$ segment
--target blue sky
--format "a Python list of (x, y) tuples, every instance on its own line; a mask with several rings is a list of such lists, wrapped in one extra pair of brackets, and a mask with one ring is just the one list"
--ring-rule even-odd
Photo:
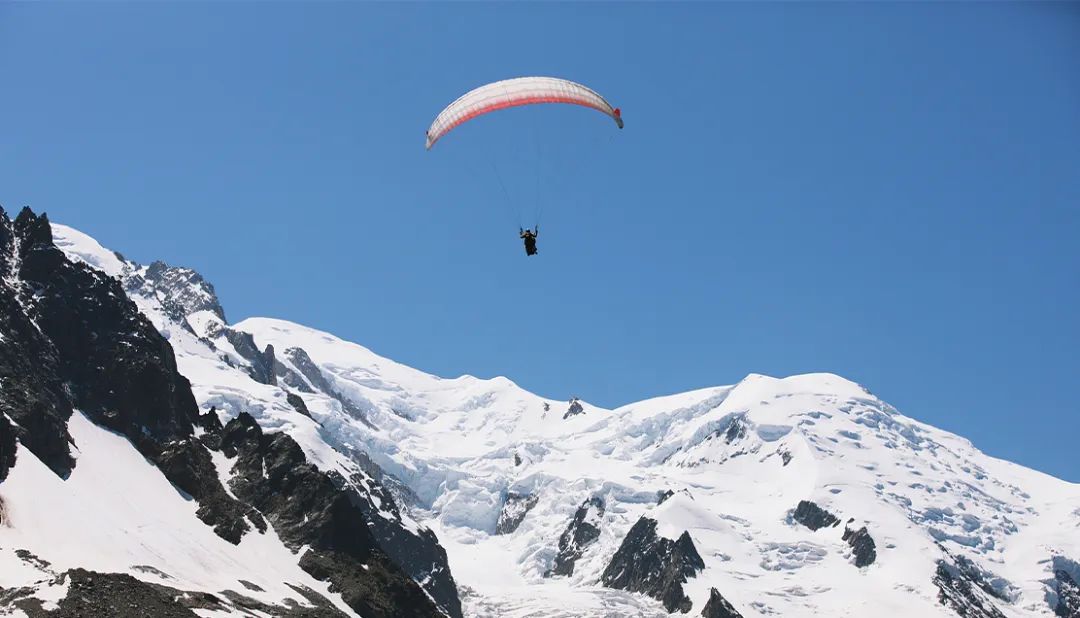
[[(266, 314), (325, 329), (437, 375), (504, 375), (551, 398), (575, 395), (608, 407), (671, 392), (737, 381), (750, 372), (778, 375), (830, 370), (856, 380), (909, 415), (966, 436), (986, 452), (1080, 482), (1074, 442), (1080, 433), (1080, 247), (1080, 3), (323, 4), (189, 3), (0, 4), (0, 202), (10, 211), (29, 204), (144, 263), (158, 258), (196, 268), (215, 283), (231, 320)], [(594, 111), (557, 105), (505, 111), (461, 127), (426, 153), (422, 133), (441, 108), (469, 88), (496, 79), (531, 74), (558, 75), (588, 83), (625, 111), (625, 131)], [(543, 204), (540, 256), (526, 259), (516, 236), (519, 210), (528, 219)]]

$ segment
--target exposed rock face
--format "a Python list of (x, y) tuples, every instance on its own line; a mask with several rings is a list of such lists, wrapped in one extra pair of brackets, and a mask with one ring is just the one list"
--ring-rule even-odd
[(353, 478), (351, 483), (345, 483), (343, 479), (331, 474), (330, 479), (366, 515), (368, 527), (380, 548), (389, 556), (391, 560), (415, 581), (419, 582), (440, 608), (451, 618), (461, 618), (462, 612), (456, 584), (450, 570), (445, 550), (440, 544), (434, 532), (426, 528), (409, 529), (401, 525), (402, 517), (398, 505), (403, 498), (407, 498), (409, 489), (380, 470), (370, 478)]
[(92, 572), (82, 569), (74, 569), (60, 575), (56, 581), (67, 583), (69, 587), (66, 596), (58, 602), (56, 609), (45, 611), (40, 600), (32, 598), (33, 589), (0, 590), (0, 608), (19, 610), (30, 618), (81, 618), (93, 616), (107, 616), (111, 618), (196, 618), (195, 609), (216, 612), (249, 614), (254, 610), (270, 616), (287, 616), (301, 618), (333, 618), (345, 616), (330, 601), (313, 590), (295, 587), (297, 598), (306, 601), (312, 607), (303, 607), (294, 599), (286, 599), (288, 606), (275, 606), (266, 604), (229, 590), (217, 595), (207, 593), (178, 590), (167, 586), (145, 582), (126, 574)]
[(206, 325), (206, 342), (213, 347), (212, 338), (223, 337), (247, 363), (246, 371), (256, 381), (265, 384), (276, 384), (274, 352), (272, 346), (260, 352), (250, 334), (237, 331), (226, 326), (225, 314), (212, 284), (207, 281), (197, 272), (189, 268), (172, 266), (157, 260), (144, 268), (130, 262), (123, 276), (123, 285), (128, 294), (155, 299), (167, 317), (187, 330), (196, 332), (188, 320), (193, 314), (204, 311), (212, 313), (220, 321)]
[(815, 531), (825, 527), (836, 526), (840, 523), (840, 519), (811, 501), (802, 500), (798, 505), (792, 516), (795, 521), (805, 526), (811, 530)]
[[(461, 616), (460, 602), (442, 549), (430, 530), (408, 531), (397, 517), (388, 520), (374, 511), (397, 511), (389, 491), (368, 477), (362, 486), (335, 481), (308, 463), (298, 445), (285, 434), (265, 435), (246, 413), (223, 427), (214, 411), (200, 415), (188, 381), (178, 373), (171, 346), (126, 295), (120, 280), (68, 258), (53, 245), (49, 221), (25, 209), (14, 222), (0, 209), (0, 386), (0, 481), (14, 463), (17, 440), (63, 478), (78, 464), (71, 455), (67, 421), (76, 407), (92, 421), (123, 436), (169, 480), (198, 503), (197, 516), (223, 538), (237, 544), (245, 534), (266, 531), (268, 517), (285, 543), (294, 549), (310, 547), (299, 560), (303, 569), (330, 582), (349, 604), (364, 616)], [(180, 274), (161, 264), (148, 267), (141, 282), (156, 299), (175, 294), (175, 312), (195, 310), (223, 314), (208, 284), (190, 270)], [(222, 450), (236, 460), (233, 498), (223, 487), (209, 450)], [(97, 587), (127, 585), (126, 576), (88, 575), (72, 571)], [(139, 615), (192, 615), (172, 606), (153, 607)], [(127, 615), (77, 606), (72, 615)], [(424, 577), (427, 593), (409, 576)], [(380, 547), (384, 542), (396, 556), (392, 559)], [(272, 348), (262, 356), (273, 367)], [(210, 291), (185, 292), (184, 285)], [(168, 287), (169, 294), (153, 288), (158, 284)], [(195, 438), (196, 425), (205, 432)]]
[[(330, 580), (348, 605), (364, 616), (409, 617), (437, 617), (441, 613), (412, 579), (405, 575), (379, 547), (368, 527), (362, 510), (323, 473), (307, 462), (299, 446), (287, 434), (264, 434), (250, 414), (242, 413), (223, 428), (220, 445), (223, 453), (231, 459), (235, 458), (231, 488), (237, 496), (251, 504), (267, 517), (282, 540), (296, 551), (307, 544), (310, 548), (300, 559), (300, 566), (317, 578)], [(458, 608), (450, 614), (461, 616)]]
[(690, 611), (692, 603), (683, 590), (682, 584), (702, 570), (705, 566), (688, 533), (684, 532), (676, 542), (656, 534), (657, 521), (643, 516), (631, 529), (602, 575), (602, 584), (607, 587), (642, 593), (661, 601), (669, 612), (679, 611), (685, 613)]
[(209, 311), (218, 317), (222, 322), (226, 321), (224, 311), (217, 297), (213, 286), (194, 270), (182, 267), (172, 267), (162, 261), (155, 261), (148, 266), (142, 274), (143, 278), (158, 292), (158, 296), (169, 315), (179, 322), (184, 322), (187, 316), (200, 311)]
[(586, 501), (579, 507), (570, 523), (561, 536), (559, 542), (559, 551), (555, 558), (553, 567), (547, 575), (572, 575), (576, 562), (581, 556), (585, 548), (600, 536), (600, 523), (605, 510), (604, 502), (602, 498), (594, 496)]
[[(827, 527), (835, 527), (840, 524), (840, 519), (825, 509), (810, 501), (802, 500), (790, 517), (796, 522), (814, 531)], [(852, 547), (855, 558), (855, 565), (860, 568), (868, 566), (876, 560), (876, 544), (865, 526), (857, 530), (853, 530), (845, 526), (842, 539)]]
[(58, 604), (58, 610), (44, 612), (39, 601), (28, 599), (14, 601), (11, 605), (23, 610), (31, 618), (47, 617), (79, 618), (85, 616), (107, 616), (119, 618), (141, 618), (145, 616), (168, 618), (197, 618), (198, 614), (181, 604), (170, 594), (168, 588), (154, 586), (125, 574), (105, 574), (76, 569), (65, 573), (63, 577), (69, 580), (68, 594)]
[(521, 494), (513, 492), (508, 492), (496, 525), (495, 534), (499, 535), (512, 533), (517, 530), (527, 514), (537, 503), (539, 497), (529, 494)]
[(273, 347), (268, 345), (264, 351), (259, 350), (252, 336), (248, 333), (242, 332), (229, 328), (225, 328), (222, 333), (239, 355), (250, 363), (248, 372), (255, 381), (265, 384), (276, 385), (275, 364), (275, 353)]
[(793, 460), (793, 456), (791, 452), (785, 449), (781, 449), (777, 451), (781, 457), (782, 461), (782, 465), (786, 467)]
[(1055, 615), (1064, 618), (1080, 618), (1080, 585), (1077, 581), (1077, 577), (1080, 577), (1080, 565), (1061, 556), (1055, 556), (1052, 561), (1054, 573), (1054, 579), (1050, 582), (1055, 600), (1053, 607)]
[(214, 528), (215, 533), (233, 544), (238, 544), (244, 534), (250, 530), (249, 522), (261, 533), (267, 530), (265, 521), (255, 509), (230, 497), (218, 479), (209, 451), (199, 442), (193, 439), (184, 439), (166, 445), (157, 459), (158, 467), (173, 484), (197, 500), (199, 505), (196, 515), (205, 523)]
[(1080, 587), (1067, 572), (1059, 570), (1055, 572), (1055, 578), (1058, 583), (1058, 588), (1057, 592), (1058, 602), (1054, 609), (1056, 615), (1065, 618), (1076, 618), (1080, 617)]
[(0, 319), (14, 327), (0, 348), (0, 374), (5, 384), (4, 410), (19, 424), (18, 439), (62, 477), (67, 475), (74, 464), (68, 452), (69, 437), (65, 425), (75, 406), (95, 422), (127, 437), (144, 456), (158, 465), (167, 478), (200, 502), (198, 516), (224, 538), (236, 544), (248, 527), (242, 516), (250, 510), (225, 494), (205, 448), (190, 440), (199, 415), (188, 381), (178, 373), (171, 346), (126, 297), (118, 281), (79, 263), (72, 263), (53, 244), (48, 219), (24, 209), (14, 224), (0, 217), (0, 237), (8, 240), (0, 250), (17, 269), (10, 285), (0, 286), (0, 301), (6, 308)]
[(342, 396), (325, 377), (304, 349), (293, 346), (285, 351), (285, 356), (289, 361), (301, 374), (298, 375), (279, 362), (275, 368), (284, 383), (306, 392), (317, 391), (336, 399), (342, 406), (343, 410), (351, 416), (370, 425), (363, 410), (346, 397)]
[(74, 466), (68, 448), (67, 422), (75, 405), (97, 423), (128, 437), (145, 456), (154, 459), (165, 443), (190, 436), (197, 411), (188, 381), (178, 373), (171, 347), (125, 295), (118, 281), (82, 264), (73, 264), (53, 245), (49, 221), (25, 208), (14, 222), (0, 216), (0, 249), (8, 274), (8, 283), (0, 291), (5, 341), (0, 350), (0, 374), (6, 386), (2, 410), (18, 423), (19, 440), (62, 477)]
[(876, 545), (865, 526), (857, 531), (846, 528), (842, 538), (845, 541), (852, 547), (855, 557), (855, 565), (860, 568), (868, 566), (876, 560)]
[(575, 416), (584, 413), (584, 409), (580, 402), (577, 398), (572, 398), (569, 403), (569, 407), (567, 411), (563, 417), (564, 420), (572, 416)]
[(745, 420), (740, 417), (735, 417), (727, 429), (723, 434), (724, 440), (727, 444), (731, 444), (747, 436), (747, 430)]
[(979, 582), (972, 581), (970, 573), (966, 573), (950, 562), (945, 560), (939, 560), (938, 565), (932, 580), (939, 590), (938, 599), (940, 603), (952, 609), (962, 618), (1005, 618), (1004, 614), (993, 604), (989, 596), (980, 589)]
[(657, 494), (657, 504), (659, 505), (664, 503), (668, 499), (673, 496), (675, 492), (669, 489), (668, 490), (658, 491)]
[[(8, 472), (15, 461), (17, 444), (15, 434), (15, 429), (7, 419), (6, 417), (0, 416), (0, 483), (6, 478)], [(3, 523), (3, 513), (2, 504), (0, 504), (0, 524)]]
[(704, 618), (743, 618), (741, 614), (718, 592), (716, 588), (711, 588), (709, 600), (707, 602), (701, 613)]
[(15, 426), (4, 420), (0, 430), (0, 448), (4, 448), (4, 455), (0, 459), (0, 477), (4, 479), (15, 458), (13, 441), (15, 437), (57, 474), (65, 476), (71, 471), (73, 460), (68, 449), (69, 438), (65, 422), (72, 412), (71, 403), (59, 375), (59, 361), (45, 336), (39, 331), (26, 310), (27, 306), (32, 306), (30, 286), (22, 280), (21, 273), (24, 257), (33, 241), (28, 244), (24, 237), (32, 214), (24, 209), (19, 227), (24, 233), (17, 233), (17, 226), (0, 209), (0, 275), (8, 284), (0, 287), (0, 331), (5, 335), (0, 349), (0, 381), (3, 385), (4, 396), (0, 398), (0, 420), (10, 416)]
[(953, 555), (942, 546), (938, 545), (952, 565), (963, 578), (970, 582), (987, 594), (996, 599), (1006, 602), (1012, 602), (1020, 595), (1016, 587), (1003, 578), (995, 575), (964, 556)]
[(288, 392), (286, 396), (288, 402), (298, 413), (311, 418), (311, 414), (306, 405), (303, 399), (300, 395), (290, 392)]
[[(404, 525), (398, 505), (416, 498), (407, 487), (383, 471), (360, 450), (350, 449), (347, 454), (366, 472), (347, 479), (335, 472), (329, 472), (330, 481), (367, 517), (368, 527), (380, 548), (403, 570), (421, 585), (450, 616), (458, 615), (460, 603), (444, 550), (430, 529)], [(273, 346), (269, 345), (260, 351), (252, 334), (227, 327), (222, 321), (200, 319), (198, 323), (208, 345), (214, 346), (212, 340), (223, 339), (244, 359), (244, 368), (254, 380), (271, 385), (283, 385), (304, 393), (321, 392), (336, 399), (348, 414), (365, 422), (363, 413), (350, 399), (340, 395), (302, 348), (288, 348), (280, 361)], [(192, 271), (176, 269), (191, 276), (147, 277), (140, 280), (138, 290), (144, 298), (210, 298), (214, 289)], [(307, 405), (299, 394), (283, 388), (286, 400), (297, 412), (311, 418)], [(189, 303), (175, 306), (191, 311), (207, 311), (209, 307)], [(167, 289), (158, 289), (154, 282), (169, 281)], [(131, 272), (142, 273), (152, 270), (132, 267)], [(237, 530), (222, 529), (235, 539)], [(212, 436), (205, 436), (203, 441), (212, 445)], [(194, 289), (184, 291), (183, 285), (191, 285)], [(181, 317), (178, 312), (170, 315), (174, 319)], [(222, 312), (214, 312), (220, 319)]]

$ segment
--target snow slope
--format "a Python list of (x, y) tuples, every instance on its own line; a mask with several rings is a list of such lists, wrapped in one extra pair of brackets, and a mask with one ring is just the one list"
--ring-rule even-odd
[[(666, 616), (660, 603), (643, 595), (602, 588), (599, 577), (631, 527), (642, 515), (657, 520), (659, 533), (673, 539), (688, 531), (706, 567), (684, 586), (698, 614), (714, 586), (745, 616), (956, 616), (940, 602), (932, 577), (945, 552), (970, 559), (988, 574), (1001, 598), (993, 602), (1007, 616), (1053, 616), (1048, 594), (1054, 556), (1080, 558), (1080, 487), (985, 455), (964, 439), (906, 417), (858, 385), (832, 374), (813, 374), (780, 379), (752, 374), (737, 384), (652, 399), (611, 410), (535, 396), (505, 378), (440, 378), (399, 364), (333, 335), (281, 320), (254, 318), (230, 326), (210, 311), (195, 312), (178, 322), (151, 288), (132, 296), (176, 349), (180, 371), (191, 380), (201, 407), (215, 406), (226, 418), (247, 409), (266, 429), (288, 431), (321, 467), (354, 471), (361, 452), (402, 485), (400, 496), (409, 503), (408, 526), (431, 527), (447, 550), (468, 616)], [(548, 577), (561, 535), (581, 503), (595, 495), (605, 500), (599, 539), (585, 547), (571, 577)], [(58, 243), (69, 254), (116, 276), (130, 276), (129, 266), (78, 231), (54, 225)], [(259, 351), (273, 346), (278, 385), (259, 384), (250, 377), (251, 363), (223, 334), (226, 329), (251, 335)], [(495, 527), (507, 493), (536, 495), (536, 503), (513, 534), (495, 535)], [(812, 501), (840, 518), (840, 526), (812, 531), (791, 518), (802, 500)], [(841, 533), (865, 526), (876, 543), (876, 561), (859, 569)], [(303, 416), (287, 401), (286, 389), (302, 398), (312, 418)], [(657, 505), (658, 491), (677, 492)]]
[[(238, 546), (226, 542), (194, 516), (198, 505), (168, 482), (158, 469), (133, 449), (125, 438), (98, 426), (76, 411), (68, 425), (77, 449), (78, 464), (66, 481), (58, 477), (20, 444), (17, 463), (0, 488), (0, 498), (5, 506), (5, 524), (0, 531), (0, 587), (11, 588), (32, 584), (48, 586), (57, 574), (76, 567), (111, 573), (129, 573), (141, 579), (180, 589), (216, 593), (229, 588), (268, 604), (279, 604), (286, 598), (303, 601), (286, 583), (306, 586), (333, 600), (342, 612), (352, 613), (338, 595), (329, 593), (329, 584), (314, 579), (297, 565), (298, 557), (284, 547), (271, 528), (267, 534), (246, 534)], [(18, 548), (50, 548), (37, 556), (51, 564), (36, 569), (14, 553)]]
[[(271, 606), (311, 605), (295, 587), (301, 586), (326, 595), (329, 584), (318, 582), (297, 565), (306, 550), (290, 551), (274, 532), (245, 534), (237, 548), (219, 537), (195, 514), (201, 505), (174, 486), (122, 436), (105, 431), (78, 413), (67, 423), (78, 462), (69, 478), (61, 478), (21, 446), (9, 475), (0, 486), (0, 578), (0, 588), (38, 588), (38, 599), (44, 594), (62, 598), (63, 591), (43, 591), (66, 570), (75, 567), (123, 574), (182, 590), (218, 594), (230, 590)], [(331, 475), (332, 481), (357, 489), (351, 497), (372, 502), (367, 514), (379, 521), (367, 525), (378, 543), (393, 537), (421, 565), (398, 564), (437, 594), (452, 580), (430, 548), (438, 548), (429, 532), (393, 503), (388, 492), (364, 469), (363, 461), (332, 448), (321, 436), (321, 427), (310, 415), (322, 406), (342, 406), (335, 399), (313, 396), (300, 404), (288, 390), (254, 380), (246, 360), (225, 335), (226, 327), (212, 287), (194, 272), (157, 263), (144, 267), (126, 261), (75, 230), (56, 225), (53, 241), (70, 256), (120, 280), (129, 298), (171, 343), (179, 370), (190, 379), (197, 402), (204, 411), (216, 407), (225, 422), (243, 412), (253, 415), (266, 431), (285, 431), (299, 444), (309, 462)], [(218, 451), (211, 455), (226, 492), (233, 462)], [(326, 596), (347, 615), (354, 615), (336, 591)], [(206, 335), (214, 328), (220, 346)], [(252, 615), (249, 610), (234, 608), (243, 615)], [(243, 337), (231, 339), (243, 347)], [(192, 310), (190, 323), (183, 313)]]
[[(263, 345), (304, 348), (338, 387), (366, 404), (379, 431), (355, 424), (342, 429), (367, 446), (380, 464), (414, 488), (434, 518), (459, 580), (488, 599), (534, 598), (533, 612), (568, 611), (560, 594), (543, 606), (555, 541), (579, 504), (596, 494), (608, 503), (599, 539), (585, 554), (570, 582), (586, 589), (594, 585), (626, 531), (643, 514), (660, 521), (662, 533), (673, 539), (688, 529), (706, 563), (706, 570), (688, 586), (696, 607), (701, 607), (714, 585), (747, 614), (863, 616), (870, 608), (885, 615), (945, 615), (929, 577), (942, 555), (938, 541), (955, 554), (966, 555), (1012, 584), (1017, 601), (1003, 606), (1008, 615), (1051, 615), (1043, 580), (1052, 576), (1048, 562), (1054, 552), (1078, 555), (1080, 487), (983, 455), (966, 440), (909, 419), (848, 380), (827, 373), (776, 379), (753, 374), (738, 384), (655, 399), (609, 411), (588, 406), (584, 414), (562, 419), (567, 405), (532, 396), (505, 380), (441, 379), (407, 370), (358, 346), (303, 327), (276, 320), (252, 319), (237, 324)], [(813, 532), (790, 521), (789, 515), (800, 500), (811, 500), (870, 532), (878, 542), (878, 562), (860, 571), (851, 564), (850, 549), (833, 530)], [(539, 502), (512, 536), (491, 535), (505, 492), (540, 494)], [(668, 489), (689, 491), (656, 507), (656, 492)]]

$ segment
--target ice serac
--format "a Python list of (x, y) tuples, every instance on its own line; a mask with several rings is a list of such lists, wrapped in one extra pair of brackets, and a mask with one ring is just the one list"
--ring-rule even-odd
[(689, 534), (684, 531), (675, 541), (657, 535), (657, 521), (643, 516), (630, 530), (603, 573), (602, 581), (605, 586), (644, 594), (659, 600), (669, 612), (689, 612), (693, 603), (682, 589), (684, 584), (706, 567)]

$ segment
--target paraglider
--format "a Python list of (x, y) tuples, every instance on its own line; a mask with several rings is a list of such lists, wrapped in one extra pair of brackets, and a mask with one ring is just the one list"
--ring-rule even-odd
[(429, 151), (437, 141), (456, 127), (474, 118), (497, 110), (533, 104), (555, 103), (574, 104), (594, 109), (611, 117), (621, 130), (624, 126), (621, 110), (612, 106), (597, 92), (581, 84), (558, 78), (548, 77), (522, 77), (490, 83), (472, 90), (457, 99), (440, 112), (426, 133), (426, 147)]
[(527, 256), (531, 256), (537, 254), (536, 242), (538, 235), (538, 224), (534, 230), (526, 229), (519, 229), (519, 236), (523, 239)]
[[(620, 130), (624, 127), (621, 110), (608, 103), (599, 93), (581, 84), (556, 77), (520, 77), (490, 83), (471, 90), (452, 102), (440, 112), (427, 130), (425, 147), (428, 151), (442, 138), (457, 127), (475, 118), (498, 110), (528, 105), (552, 103), (577, 105), (597, 110), (611, 118)], [(536, 255), (537, 224), (534, 229), (519, 228), (519, 235), (524, 241), (527, 256)]]

